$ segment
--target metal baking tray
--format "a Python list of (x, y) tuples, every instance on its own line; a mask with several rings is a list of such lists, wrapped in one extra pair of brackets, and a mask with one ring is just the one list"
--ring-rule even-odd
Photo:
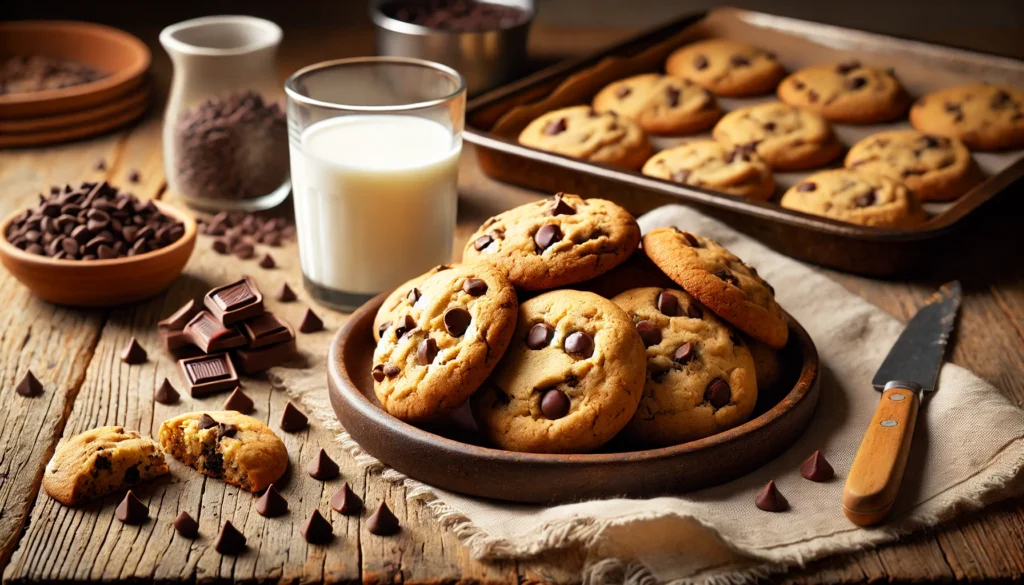
[[(699, 39), (714, 37), (738, 38), (774, 53), (789, 72), (814, 64), (855, 60), (881, 67), (891, 67), (914, 98), (941, 87), (978, 81), (1024, 87), (1024, 61), (740, 9), (723, 8), (689, 16), (592, 56), (559, 64), (474, 99), (468, 106), (465, 139), (475, 145), (481, 169), (494, 179), (550, 193), (562, 191), (617, 201), (636, 215), (667, 203), (685, 203), (720, 219), (790, 256), (851, 272), (877, 276), (901, 275), (926, 269), (950, 235), (976, 210), (1024, 177), (1024, 150), (972, 153), (986, 179), (954, 203), (925, 204), (930, 218), (917, 228), (896, 230), (855, 225), (785, 209), (774, 202), (786, 189), (814, 171), (774, 173), (778, 191), (772, 202), (759, 202), (648, 177), (636, 172), (548, 153), (519, 145), (516, 137), (530, 121), (549, 110), (589, 102), (599, 89), (615, 80), (643, 72), (661, 71), (666, 57), (676, 48)], [(886, 129), (910, 127), (905, 118), (891, 123), (860, 126), (833, 124), (838, 137), (848, 147), (864, 137)], [(770, 95), (754, 98), (719, 98), (719, 103), (725, 111), (776, 98)], [(683, 138), (652, 138), (656, 150), (679, 143)], [(842, 165), (842, 156), (830, 168)]]

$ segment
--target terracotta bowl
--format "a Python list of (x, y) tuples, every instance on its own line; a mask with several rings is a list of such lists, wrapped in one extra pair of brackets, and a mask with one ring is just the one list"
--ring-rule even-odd
[(671, 447), (635, 451), (615, 440), (597, 453), (564, 455), (519, 453), (489, 447), (464, 407), (445, 420), (420, 429), (388, 415), (377, 403), (370, 374), (374, 344), (371, 331), (373, 318), (387, 294), (380, 295), (358, 309), (334, 338), (329, 351), (328, 378), (330, 401), (340, 422), (365, 451), (406, 475), (437, 487), (474, 496), (529, 503), (556, 503), (620, 496), (643, 496), (690, 491), (722, 483), (755, 470), (781, 453), (801, 435), (811, 419), (819, 396), (819, 364), (816, 348), (805, 330), (790, 317), (790, 343), (782, 353), (784, 378), (775, 390), (761, 392), (751, 421), (711, 437)]
[(134, 302), (152, 297), (166, 289), (180, 275), (190, 256), (195, 244), (197, 229), (194, 219), (184, 211), (167, 204), (155, 202), (158, 208), (165, 214), (184, 223), (186, 233), (171, 245), (142, 255), (104, 260), (82, 261), (55, 259), (28, 253), (12, 245), (4, 236), (8, 226), (22, 210), (6, 218), (0, 226), (0, 261), (12, 275), (39, 297), (55, 304), (83, 307), (110, 307)]
[(0, 23), (0, 58), (16, 55), (30, 55), (37, 54), (74, 60), (91, 66), (109, 75), (95, 82), (64, 88), (37, 92), (0, 95), (0, 119), (36, 117), (89, 109), (128, 93), (141, 85), (152, 60), (148, 47), (137, 38), (123, 31), (99, 24), (71, 21), (44, 20), (39, 21), (19, 21)]

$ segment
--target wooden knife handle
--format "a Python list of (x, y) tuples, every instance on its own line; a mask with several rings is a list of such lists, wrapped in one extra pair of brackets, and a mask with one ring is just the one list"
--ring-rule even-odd
[(901, 387), (890, 387), (883, 392), (874, 416), (857, 453), (846, 482), (843, 495), (843, 509), (845, 514), (855, 525), (868, 526), (881, 522), (889, 512), (895, 500), (904, 473), (920, 403), (919, 394), (912, 389)]

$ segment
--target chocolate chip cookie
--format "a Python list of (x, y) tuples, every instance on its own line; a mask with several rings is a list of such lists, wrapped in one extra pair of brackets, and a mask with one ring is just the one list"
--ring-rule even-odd
[(593, 108), (599, 112), (611, 112), (635, 121), (648, 133), (663, 135), (680, 135), (696, 133), (708, 129), (720, 118), (722, 114), (713, 97), (707, 90), (692, 82), (681, 78), (651, 73), (636, 76), (614, 82), (600, 91), (593, 100)]
[(514, 340), (492, 376), (473, 397), (471, 403), (475, 417), (484, 433), (498, 447), (509, 450), (544, 453), (574, 453), (591, 451), (615, 436), (633, 417), (642, 393), (646, 368), (643, 342), (627, 315), (614, 303), (592, 293), (568, 290), (546, 292), (521, 304)]
[(489, 219), (470, 238), (463, 255), (463, 262), (486, 261), (507, 275), (512, 284), (523, 290), (544, 290), (572, 284), (593, 278), (611, 269), (625, 260), (636, 248), (640, 240), (640, 229), (633, 217), (624, 209), (613, 203), (602, 199), (586, 199), (570, 194), (557, 194), (553, 198), (517, 207)]
[(779, 351), (746, 335), (741, 335), (742, 339), (753, 359), (758, 391), (763, 394), (774, 390), (782, 378), (782, 367), (781, 356)]
[(646, 162), (642, 170), (643, 174), (675, 182), (752, 199), (765, 200), (772, 198), (775, 187), (771, 169), (761, 157), (744, 146), (727, 147), (714, 140), (695, 140), (659, 152)]
[(260, 492), (279, 479), (288, 468), (288, 455), (284, 444), (265, 423), (235, 411), (187, 412), (166, 421), (160, 426), (159, 439), (162, 449), (178, 460), (208, 476), (219, 479), (253, 493)]
[(943, 89), (928, 94), (918, 99), (909, 112), (910, 121), (915, 128), (925, 133), (960, 139), (971, 149), (986, 150), (1012, 149), (1024, 147), (1024, 91), (1004, 86), (974, 84)]
[(640, 404), (624, 433), (645, 444), (659, 446), (673, 445), (706, 437), (745, 422), (753, 411), (758, 393), (753, 360), (740, 335), (718, 320), (714, 314), (684, 291), (659, 288), (640, 288), (627, 291), (612, 299), (630, 317), (646, 348), (646, 379)]
[(816, 112), (832, 122), (855, 124), (868, 124), (884, 122), (900, 117), (909, 106), (910, 98), (892, 71), (866, 66), (857, 61), (851, 61), (838, 64), (812, 66), (791, 74), (778, 86), (777, 93), (779, 99), (790, 105)]
[(646, 132), (633, 120), (610, 113), (599, 113), (589, 106), (574, 106), (547, 113), (528, 124), (519, 137), (519, 142), (526, 146), (579, 159), (631, 169), (639, 169), (650, 155), (652, 151)]
[(833, 169), (815, 173), (793, 186), (783, 196), (779, 204), (786, 208), (856, 224), (888, 228), (911, 228), (923, 222), (926, 216), (916, 196), (903, 184), (888, 177), (847, 169)]
[(410, 307), (397, 310), (390, 328), (385, 331), (374, 352), (372, 371), (376, 396), (384, 409), (401, 420), (417, 422), (434, 419), (454, 409), (465, 401), (489, 375), (508, 345), (515, 328), (518, 309), (517, 297), (512, 285), (499, 270), (485, 263), (459, 265), (436, 273), (425, 280), (410, 293), (416, 298)]
[(686, 45), (671, 54), (666, 63), (667, 74), (693, 81), (717, 95), (726, 96), (746, 96), (761, 95), (772, 91), (786, 72), (772, 54), (739, 41), (727, 39), (712, 39)]
[(652, 261), (687, 292), (738, 329), (775, 348), (784, 348), (788, 339), (788, 326), (785, 314), (775, 300), (773, 288), (751, 267), (713, 240), (674, 228), (658, 228), (643, 235), (643, 248)]
[(851, 148), (845, 159), (846, 168), (885, 176), (904, 183), (923, 201), (945, 201), (954, 199), (962, 195), (981, 180), (981, 173), (965, 145), (959, 139), (926, 134), (913, 130), (893, 130), (876, 134), (863, 139)]
[(85, 502), (169, 473), (168, 467), (163, 455), (153, 440), (119, 426), (107, 426), (89, 430), (75, 436), (57, 448), (44, 473), (43, 486), (48, 495), (66, 506), (75, 506)]
[(768, 102), (731, 111), (716, 124), (713, 133), (714, 138), (726, 145), (743, 148), (760, 156), (775, 170), (800, 170), (818, 167), (826, 164), (840, 155), (843, 147), (834, 134), (829, 123), (819, 114), (779, 102)]
[(396, 314), (400, 311), (408, 310), (416, 301), (420, 295), (419, 286), (424, 281), (438, 272), (449, 269), (452, 265), (439, 265), (423, 274), (413, 278), (398, 287), (386, 298), (375, 316), (373, 327), (374, 342), (379, 341), (382, 334), (391, 324)]

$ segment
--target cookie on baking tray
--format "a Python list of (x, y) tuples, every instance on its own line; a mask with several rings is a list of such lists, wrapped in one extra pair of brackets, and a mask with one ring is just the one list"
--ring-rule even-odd
[(1024, 91), (1010, 87), (981, 84), (974, 84), (947, 88), (932, 92), (918, 99), (911, 108), (909, 117), (912, 124), (917, 130), (925, 133), (959, 139), (972, 149), (985, 150), (1011, 149), (1024, 147)]
[(424, 281), (438, 272), (449, 269), (452, 265), (438, 265), (425, 273), (411, 279), (394, 289), (384, 301), (376, 314), (373, 324), (373, 332), (374, 342), (379, 341), (384, 331), (389, 327), (394, 317), (399, 311), (406, 310), (414, 304), (419, 295), (418, 286)]
[(613, 82), (600, 91), (593, 100), (593, 108), (599, 112), (612, 112), (635, 121), (648, 133), (663, 135), (680, 135), (696, 133), (710, 128), (723, 115), (712, 95), (699, 85), (681, 78), (652, 73), (635, 76)]
[(906, 110), (910, 102), (909, 96), (892, 71), (866, 66), (856, 60), (843, 63), (811, 66), (793, 73), (779, 84), (777, 91), (778, 98), (787, 104), (819, 113), (826, 119), (834, 122), (854, 124), (868, 124), (884, 122), (900, 117)]
[(544, 293), (522, 303), (512, 343), (491, 377), (471, 399), (474, 415), (482, 431), (498, 447), (509, 450), (544, 453), (571, 453), (592, 451), (611, 439), (627, 424), (635, 412), (642, 393), (646, 367), (643, 342), (627, 316), (616, 304), (593, 293), (570, 290), (557, 290)]
[(655, 264), (687, 292), (722, 318), (749, 335), (775, 348), (784, 348), (788, 339), (788, 326), (786, 316), (774, 298), (774, 289), (757, 274), (756, 270), (711, 239), (674, 228), (657, 228), (643, 236), (643, 249)]
[(463, 262), (484, 261), (498, 268), (518, 288), (524, 290), (543, 290), (572, 284), (596, 277), (624, 261), (636, 248), (640, 240), (640, 230), (635, 220), (626, 210), (611, 202), (600, 199), (586, 199), (570, 194), (557, 194), (552, 198), (517, 207), (489, 219), (470, 238), (463, 255)]
[(659, 152), (649, 159), (642, 169), (643, 174), (692, 186), (699, 187), (752, 199), (767, 200), (772, 197), (775, 187), (771, 169), (760, 156), (743, 146), (727, 147), (714, 140), (694, 140)]
[(981, 180), (981, 173), (965, 145), (957, 139), (925, 134), (913, 129), (885, 131), (865, 138), (851, 148), (845, 159), (845, 167), (863, 172), (882, 175), (904, 183), (923, 201), (945, 201), (958, 198)]
[(415, 298), (411, 306), (397, 310), (390, 327), (385, 331), (374, 352), (372, 371), (376, 396), (385, 411), (402, 420), (419, 422), (438, 418), (465, 402), (487, 377), (503, 354), (515, 330), (518, 305), (515, 289), (501, 271), (485, 263), (460, 265), (435, 273), (412, 290)]
[(645, 131), (635, 122), (628, 118), (618, 116), (612, 113), (599, 113), (589, 106), (582, 105), (559, 109), (545, 114), (529, 123), (519, 135), (519, 142), (525, 146), (584, 160), (633, 169), (639, 169), (653, 151)]
[(727, 145), (741, 147), (757, 154), (775, 170), (800, 170), (823, 166), (839, 156), (844, 147), (835, 136), (829, 123), (819, 114), (776, 101), (746, 107), (727, 113), (713, 128), (713, 138)]
[(105, 426), (86, 431), (73, 437), (56, 449), (44, 472), (43, 486), (48, 495), (64, 505), (73, 506), (169, 473), (169, 469), (162, 453), (153, 440), (119, 426)]
[(624, 432), (643, 444), (661, 446), (673, 445), (706, 437), (739, 425), (749, 418), (756, 404), (758, 391), (753, 360), (740, 335), (718, 320), (714, 314), (684, 291), (659, 288), (639, 288), (627, 291), (612, 299), (631, 319), (646, 347), (646, 380), (639, 406)]
[(717, 95), (726, 96), (748, 96), (765, 94), (772, 91), (786, 72), (772, 54), (740, 41), (728, 39), (711, 39), (693, 43), (678, 49), (670, 55), (666, 63), (667, 74), (693, 81)]
[(904, 184), (885, 176), (848, 169), (831, 169), (812, 174), (786, 191), (780, 202), (782, 207), (851, 223), (876, 227), (897, 228), (910, 228), (923, 222), (927, 218), (916, 196)]
[(281, 477), (288, 468), (288, 455), (284, 444), (270, 428), (261, 421), (235, 411), (188, 412), (166, 421), (160, 426), (159, 439), (162, 449), (176, 459), (208, 476), (219, 479), (253, 493), (262, 491)]

